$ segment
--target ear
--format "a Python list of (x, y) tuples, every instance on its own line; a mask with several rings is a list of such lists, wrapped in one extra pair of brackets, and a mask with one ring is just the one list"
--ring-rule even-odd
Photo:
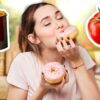
[(28, 37), (27, 37), (30, 42), (34, 44), (39, 44), (40, 42), (40, 41), (39, 37), (34, 37), (34, 34), (29, 34)]

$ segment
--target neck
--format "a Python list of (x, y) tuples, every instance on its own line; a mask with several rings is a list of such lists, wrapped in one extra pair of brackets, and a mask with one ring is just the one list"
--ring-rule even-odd
[(48, 63), (49, 62), (59, 62), (59, 63), (63, 64), (64, 60), (64, 59), (59, 53), (56, 49), (44, 49), (41, 53), (40, 59), (42, 60), (44, 64)]

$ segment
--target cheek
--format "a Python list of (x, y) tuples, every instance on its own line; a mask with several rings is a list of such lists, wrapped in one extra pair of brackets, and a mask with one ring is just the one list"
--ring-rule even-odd
[(65, 20), (64, 22), (64, 26), (67, 27), (69, 26), (69, 22)]
[(54, 35), (54, 31), (52, 27), (49, 27), (45, 28), (47, 27), (43, 28), (45, 27), (40, 27), (36, 32), (41, 41), (45, 43), (50, 43), (48, 42), (54, 41), (55, 36)]
[(62, 22), (64, 26), (64, 27), (68, 27), (70, 24), (67, 19), (64, 18), (62, 21)]
[(40, 38), (45, 37), (49, 37), (53, 35), (54, 34), (53, 29), (54, 28), (48, 27), (38, 27), (37, 29), (36, 27), (36, 32), (37, 34)]

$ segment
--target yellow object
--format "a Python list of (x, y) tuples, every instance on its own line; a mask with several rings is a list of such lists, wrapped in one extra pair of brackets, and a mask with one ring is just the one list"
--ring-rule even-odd
[(7, 14), (3, 11), (0, 11), (0, 16), (5, 16)]
[(67, 35), (69, 36), (65, 36), (64, 39), (66, 41), (68, 41), (68, 37), (72, 38), (70, 39), (75, 39), (78, 34), (77, 30), (76, 32), (72, 32)]

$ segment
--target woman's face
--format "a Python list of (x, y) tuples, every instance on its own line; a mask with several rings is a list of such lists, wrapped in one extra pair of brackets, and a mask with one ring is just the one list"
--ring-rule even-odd
[(44, 46), (51, 48), (55, 48), (56, 46), (55, 47), (56, 42), (56, 38), (59, 32), (63, 31), (67, 26), (68, 28), (68, 23), (67, 21), (59, 10), (55, 7), (51, 5), (47, 5), (43, 6), (37, 9), (33, 17), (34, 17), (35, 23), (35, 28), (34, 26), (35, 31), (41, 42)]

